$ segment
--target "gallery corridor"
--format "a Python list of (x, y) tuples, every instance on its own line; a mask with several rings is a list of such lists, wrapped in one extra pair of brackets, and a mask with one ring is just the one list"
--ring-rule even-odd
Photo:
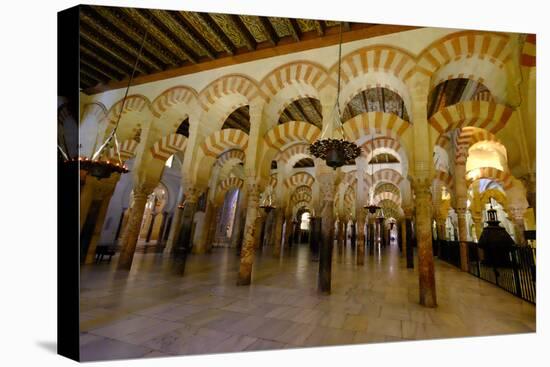
[(216, 249), (210, 255), (189, 255), (184, 275), (170, 257), (159, 254), (137, 254), (130, 272), (116, 270), (117, 254), (110, 263), (81, 267), (81, 347), (83, 360), (110, 359), (243, 351), (423, 339), (533, 332), (536, 326), (535, 307), (497, 287), (436, 259), (435, 263), (438, 304), (437, 308), (426, 308), (418, 304), (418, 269), (407, 269), (395, 243), (376, 254), (367, 254), (364, 266), (357, 266), (350, 246), (340, 255), (335, 246), (332, 273), (332, 292), (329, 296), (317, 294), (318, 262), (312, 261), (308, 246), (303, 244), (275, 258), (268, 249), (258, 253), (254, 264), (252, 285), (245, 287), (236, 286), (239, 260), (234, 248)]

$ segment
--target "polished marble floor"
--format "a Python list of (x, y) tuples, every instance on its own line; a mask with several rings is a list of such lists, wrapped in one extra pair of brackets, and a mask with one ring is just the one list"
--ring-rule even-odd
[(136, 254), (132, 271), (116, 271), (117, 256), (112, 262), (81, 267), (81, 360), (97, 360), (231, 352), (335, 345), (534, 332), (536, 327), (535, 306), (519, 299), (499, 288), (465, 273), (436, 259), (437, 308), (429, 309), (418, 305), (418, 275), (416, 270), (406, 269), (404, 261), (395, 245), (367, 256), (364, 267), (356, 267), (354, 256), (349, 246), (341, 255), (335, 250), (333, 259), (332, 292), (330, 296), (319, 295), (316, 289), (318, 263), (311, 261), (308, 245), (299, 245), (286, 252), (278, 260), (272, 257), (270, 249), (265, 250), (257, 256), (253, 272), (253, 285), (245, 287), (236, 286), (238, 259), (234, 249), (215, 249), (211, 255), (190, 255), (184, 271), (168, 257), (157, 254)]

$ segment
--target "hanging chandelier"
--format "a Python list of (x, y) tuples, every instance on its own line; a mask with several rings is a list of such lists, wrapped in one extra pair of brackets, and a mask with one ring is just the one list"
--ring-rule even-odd
[[(338, 75), (336, 101), (331, 125), (337, 125), (333, 126), (326, 126), (319, 139), (309, 146), (309, 150), (312, 155), (317, 158), (323, 159), (329, 167), (335, 169), (346, 164), (354, 164), (355, 159), (361, 154), (361, 149), (354, 143), (343, 139), (345, 137), (341, 120), (341, 115), (339, 101), (341, 78), (341, 58), (342, 36), (342, 22), (340, 22), (339, 37), (338, 60)], [(336, 131), (340, 134), (342, 138), (336, 138), (332, 137), (324, 138), (330, 127), (331, 136), (334, 131), (334, 127), (336, 127)]]
[[(76, 168), (98, 179), (108, 178), (114, 173), (125, 173), (129, 172), (128, 168), (122, 161), (120, 154), (120, 149), (118, 139), (116, 134), (127, 97), (132, 82), (148, 35), (148, 31), (146, 30), (143, 37), (141, 45), (128, 82), (122, 102), (122, 106), (119, 113), (114, 127), (106, 140), (92, 156), (91, 158), (83, 156), (70, 158), (58, 143), (58, 149), (63, 157), (67, 167), (72, 168)], [(103, 154), (106, 148), (112, 148), (114, 159), (111, 159)]]
[(267, 190), (266, 188), (266, 193), (267, 197), (263, 200), (259, 207), (261, 208), (267, 213), (271, 212), (272, 210), (276, 208), (273, 204), (272, 195), (272, 187), (268, 186)]
[[(373, 163), (368, 162), (368, 163), (371, 167), (371, 186), (369, 189), (369, 204), (364, 206), (365, 210), (366, 208), (370, 214), (374, 214), (378, 212), (379, 210), (381, 213), (381, 207), (377, 205), (374, 201), (374, 182)], [(374, 152), (374, 133), (371, 138), (372, 151)], [(383, 218), (383, 214), (382, 212), (382, 216)]]

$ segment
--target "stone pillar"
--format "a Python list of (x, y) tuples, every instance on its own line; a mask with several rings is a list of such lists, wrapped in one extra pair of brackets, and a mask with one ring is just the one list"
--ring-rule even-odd
[(404, 217), (401, 221), (401, 255), (405, 257), (406, 259), (407, 249), (407, 227), (406, 229), (407, 224), (406, 220)]
[(259, 195), (259, 190), (254, 177), (248, 177), (247, 180), (248, 202), (245, 225), (245, 230), (243, 243), (240, 256), (240, 264), (237, 285), (249, 285), (251, 282), (251, 278), (252, 266), (254, 261), (256, 236), (256, 220), (258, 215)]
[[(255, 242), (254, 246), (256, 250), (257, 249), (261, 247), (263, 236), (264, 238), (266, 219), (266, 215), (264, 211), (264, 210), (259, 209), (261, 210), (258, 210), (258, 215), (257, 217), (255, 230), (258, 234), (255, 238)], [(246, 221), (246, 216), (245, 219)]]
[(350, 245), (352, 249), (355, 249), (356, 247), (356, 222), (354, 221), (352, 221), (351, 228), (350, 241)]
[(97, 181), (94, 177), (86, 176), (85, 183), (81, 190), (80, 195), (79, 207), (80, 213), (80, 231), (82, 231), (83, 226), (86, 221), (89, 209), (94, 198), (95, 184), (96, 186)]
[(462, 271), (468, 271), (468, 252), (467, 235), (466, 212), (466, 208), (462, 206), (458, 206), (459, 199), (457, 197), (457, 207), (456, 211), (458, 220), (459, 231), (460, 251), (460, 265)]
[(198, 203), (198, 199), (201, 193), (199, 188), (193, 186), (189, 186), (186, 191), (185, 196), (184, 208), (183, 208), (181, 216), (181, 226), (177, 240), (174, 245), (172, 251), (175, 255), (180, 256), (184, 259), (191, 249), (192, 243), (191, 235), (194, 215), (196, 211)]
[(310, 219), (310, 232), (311, 230), (310, 239), (310, 248), (312, 255), (312, 261), (319, 261), (319, 253), (321, 241), (322, 240), (321, 236), (321, 232), (322, 222), (320, 217), (315, 217), (311, 216)]
[(133, 197), (133, 205), (130, 210), (128, 222), (122, 238), (122, 247), (117, 268), (123, 270), (130, 270), (132, 264), (136, 246), (139, 235), (147, 198), (153, 191), (156, 185), (146, 184), (139, 184), (134, 188)]
[[(482, 218), (481, 214), (479, 215), (472, 216), (473, 221), (474, 221), (476, 236), (477, 241), (479, 241), (479, 239), (482, 233), (483, 229), (483, 225)], [(443, 224), (443, 231), (445, 230), (444, 223)]]
[(282, 230), (284, 218), (284, 212), (283, 208), (277, 208), (273, 210), (274, 212), (274, 223), (272, 235), (273, 241), (273, 256), (278, 258), (281, 254), (281, 246)]
[(338, 246), (340, 251), (342, 251), (345, 247), (346, 235), (346, 224), (344, 220), (340, 220), (339, 222), (338, 233)]
[(320, 185), (320, 191), (322, 200), (321, 205), (321, 216), (322, 224), (321, 235), (322, 239), (319, 254), (319, 266), (318, 289), (320, 293), (326, 294), (330, 294), (331, 290), (331, 279), (332, 257), (333, 242), (334, 222), (333, 216), (334, 206), (334, 186), (335, 174), (331, 168), (323, 166), (318, 178)]
[(437, 305), (436, 294), (433, 252), (432, 245), (431, 214), (430, 212), (432, 207), (430, 187), (431, 179), (417, 179), (414, 183), (415, 202), (416, 212), (416, 229), (418, 257), (419, 281), (420, 304), (429, 307), (434, 307)]
[(293, 230), (293, 224), (291, 220), (291, 215), (287, 214), (284, 219), (284, 225), (283, 244), (283, 248), (288, 249), (290, 246), (290, 237), (292, 236)]
[(201, 232), (198, 239), (197, 244), (193, 248), (193, 253), (200, 254), (207, 252), (209, 245), (209, 235), (211, 232), (214, 219), (215, 209), (212, 202), (206, 198), (206, 206), (204, 218), (204, 223), (203, 223)]
[(356, 215), (357, 219), (357, 241), (356, 264), (363, 267), (365, 258), (365, 248), (366, 244), (365, 237), (365, 222), (366, 214), (363, 208), (361, 206), (357, 211)]
[(166, 242), (166, 246), (163, 253), (171, 254), (175, 242), (179, 235), (179, 230), (181, 225), (182, 211), (181, 206), (184, 200), (183, 199), (178, 202), (175, 208), (168, 238)]
[(97, 217), (92, 236), (89, 243), (87, 252), (84, 264), (90, 264), (94, 263), (97, 245), (100, 239), (101, 233), (105, 219), (112, 194), (107, 197), (103, 198)]
[(247, 202), (247, 194), (245, 188), (242, 188), (240, 191), (238, 200), (237, 209), (235, 214), (234, 224), (231, 239), (231, 247), (239, 249), (242, 244), (242, 239), (244, 228), (244, 224), (246, 212)]
[(523, 182), (525, 186), (526, 190), (526, 198), (529, 205), (533, 210), (533, 216), (534, 214), (536, 220), (536, 174), (534, 173), (529, 173), (524, 177)]
[(512, 216), (512, 220), (514, 225), (514, 232), (517, 245), (526, 245), (526, 242), (524, 232), (525, 231), (524, 216), (525, 208), (515, 208), (513, 207), (509, 209)]

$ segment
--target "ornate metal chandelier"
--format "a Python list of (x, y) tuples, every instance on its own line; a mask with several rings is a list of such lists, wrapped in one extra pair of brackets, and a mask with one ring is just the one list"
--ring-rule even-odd
[(266, 198), (262, 200), (259, 207), (261, 208), (267, 213), (271, 212), (272, 210), (276, 208), (273, 204), (272, 195), (272, 188), (273, 187), (269, 186), (266, 190)]
[[(361, 154), (361, 149), (354, 143), (343, 139), (345, 137), (341, 120), (341, 115), (339, 101), (341, 78), (341, 58), (342, 36), (342, 24), (340, 21), (338, 59), (338, 72), (337, 91), (335, 107), (333, 111), (334, 118), (332, 119), (335, 126), (327, 126), (323, 131), (319, 139), (309, 146), (309, 150), (312, 155), (326, 161), (326, 165), (335, 169), (346, 164), (354, 164), (355, 159)], [(333, 137), (323, 138), (330, 129), (331, 136), (335, 129), (343, 137), (339, 139)]]
[[(373, 164), (369, 163), (367, 164), (371, 165), (371, 186), (369, 189), (369, 204), (365, 205), (364, 208), (367, 209), (370, 214), (374, 214), (381, 210), (381, 207), (377, 205), (374, 201), (374, 183)], [(372, 150), (374, 154), (374, 136), (373, 134), (371, 139), (372, 145)], [(373, 157), (374, 159), (374, 155), (373, 153)], [(383, 218), (383, 214), (382, 212), (382, 216)]]
[[(116, 134), (119, 124), (125, 102), (139, 62), (148, 33), (147, 29), (143, 37), (141, 45), (128, 82), (122, 102), (122, 107), (118, 115), (117, 120), (113, 129), (106, 140), (92, 156), (91, 158), (81, 156), (74, 158), (69, 157), (58, 143), (58, 148), (65, 161), (65, 164), (70, 168), (77, 168), (98, 179), (108, 178), (114, 173), (125, 173), (129, 172), (128, 168), (122, 161), (120, 154), (120, 149), (118, 139)], [(112, 145), (115, 160), (104, 157), (102, 153)]]

